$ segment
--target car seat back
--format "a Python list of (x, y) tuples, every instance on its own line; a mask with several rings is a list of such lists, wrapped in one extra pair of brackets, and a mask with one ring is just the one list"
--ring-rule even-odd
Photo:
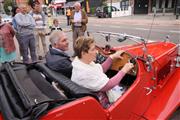
[(27, 66), (29, 65), (20, 64), (16, 64), (4, 63), (0, 71), (0, 93), (1, 97), (0, 98), (0, 106), (4, 119), (11, 120), (21, 119), (21, 120), (25, 119), (27, 120), (38, 119), (38, 117), (47, 111), (55, 101), (62, 101), (66, 99), (57, 92), (51, 85), (42, 75), (41, 73), (32, 67)]
[(86, 96), (91, 96), (98, 100), (99, 100), (95, 93), (94, 93), (88, 89), (81, 86), (80, 86), (72, 81), (71, 80), (60, 73), (52, 70), (47, 67), (44, 63), (37, 63), (35, 66), (50, 80), (48, 81), (54, 81), (58, 82), (60, 87), (64, 90), (66, 95), (68, 96), (66, 97), (73, 98), (78, 98)]

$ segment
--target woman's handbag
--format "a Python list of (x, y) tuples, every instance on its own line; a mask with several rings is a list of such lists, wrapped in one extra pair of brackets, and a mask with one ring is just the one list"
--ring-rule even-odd
[(107, 95), (110, 103), (112, 103), (116, 101), (120, 96), (123, 96), (121, 95), (125, 92), (124, 91), (123, 87), (116, 85), (118, 86), (116, 86), (110, 90), (106, 92)]

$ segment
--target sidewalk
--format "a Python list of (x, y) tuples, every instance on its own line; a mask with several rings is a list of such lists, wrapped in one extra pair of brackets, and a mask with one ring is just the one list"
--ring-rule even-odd
[(174, 26), (178, 27), (179, 26), (180, 28), (180, 16), (178, 20), (177, 18), (176, 20), (175, 15), (171, 14), (166, 14), (164, 17), (162, 14), (158, 14), (155, 16), (152, 14), (148, 14), (150, 15), (134, 15), (121, 17), (115, 18), (104, 18), (90, 17), (89, 23), (90, 21), (91, 23), (91, 19), (96, 19), (96, 22), (99, 23), (103, 23), (108, 21), (109, 20), (115, 24), (119, 24), (136, 25), (149, 25), (153, 23), (154, 26)]
[[(171, 26), (180, 27), (180, 15), (178, 20), (177, 18), (176, 20), (176, 16), (174, 14), (170, 13), (168, 13), (163, 16), (162, 13), (160, 13), (155, 16), (153, 14), (143, 15), (136, 15), (126, 16), (114, 18), (98, 18), (95, 16), (89, 16), (88, 18), (89, 23), (93, 23), (91, 24), (98, 23), (96, 24), (101, 23), (106, 23), (111, 24), (111, 23), (119, 25), (123, 24), (128, 25), (151, 25), (153, 21), (153, 25), (156, 26)], [(66, 16), (62, 15), (55, 17), (58, 18), (60, 21), (60, 23), (64, 23), (65, 22), (66, 24)]]

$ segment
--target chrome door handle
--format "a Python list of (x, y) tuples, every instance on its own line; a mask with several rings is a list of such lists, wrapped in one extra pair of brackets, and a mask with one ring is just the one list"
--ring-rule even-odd
[(149, 87), (143, 87), (145, 88), (147, 92), (146, 95), (149, 95), (152, 91), (153, 90)]

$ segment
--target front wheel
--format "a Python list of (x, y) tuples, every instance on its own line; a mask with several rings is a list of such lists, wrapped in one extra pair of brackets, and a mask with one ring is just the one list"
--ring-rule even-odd
[(106, 18), (110, 17), (107, 15), (109, 14), (104, 13), (103, 17)]

